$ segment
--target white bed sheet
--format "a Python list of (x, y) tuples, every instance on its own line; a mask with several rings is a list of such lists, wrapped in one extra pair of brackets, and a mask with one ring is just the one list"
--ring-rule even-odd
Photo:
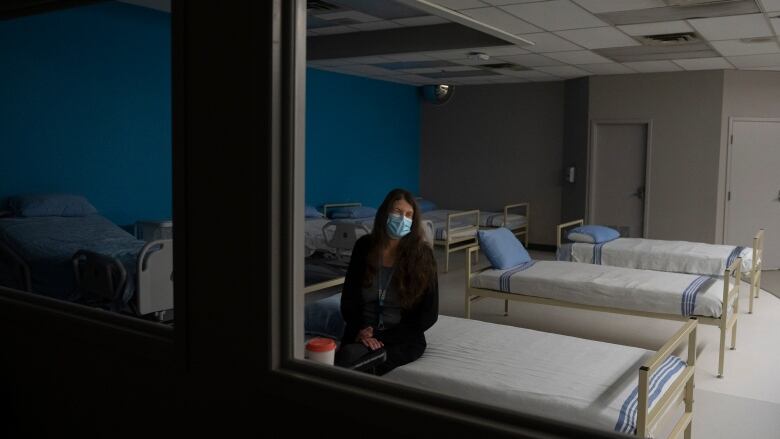
[(704, 276), (558, 261), (537, 261), (527, 269), (514, 268), (507, 270), (488, 269), (474, 275), (471, 283), (473, 287), (533, 296), (579, 304), (667, 314), (719, 317), (722, 311), (723, 280)]
[(745, 247), (735, 253), (735, 246), (710, 244), (684, 241), (672, 241), (636, 238), (620, 238), (603, 244), (599, 250), (594, 244), (574, 243), (569, 245), (571, 262), (596, 263), (612, 266), (715, 276), (722, 276), (730, 261), (730, 257), (742, 257), (742, 273), (750, 272), (752, 264), (752, 248)]
[[(608, 430), (633, 432), (636, 420), (636, 394), (638, 367), (654, 353), (642, 349), (454, 317), (440, 316), (436, 324), (426, 332), (428, 347), (420, 359), (391, 371), (383, 377), (393, 381), (503, 408)], [(671, 357), (649, 380), (658, 391), (652, 399), (651, 407), (684, 369), (685, 363), (677, 357)]]
[(528, 220), (526, 216), (517, 214), (511, 214), (507, 215), (507, 225), (504, 224), (504, 212), (486, 212), (480, 211), (480, 227), (505, 227), (512, 230), (528, 225)]
[[(471, 238), (476, 236), (477, 231), (473, 229), (462, 231), (455, 230), (448, 234), (447, 229), (447, 219), (449, 214), (458, 213), (463, 212), (456, 210), (434, 210), (423, 213), (425, 220), (431, 221), (433, 229), (433, 236), (438, 240), (446, 240), (449, 238)], [(474, 215), (455, 218), (451, 223), (451, 228), (455, 229), (475, 225)]]

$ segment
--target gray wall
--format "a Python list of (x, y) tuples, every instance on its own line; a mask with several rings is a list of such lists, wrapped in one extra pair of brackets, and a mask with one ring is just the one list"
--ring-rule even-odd
[(595, 76), (590, 79), (590, 120), (652, 120), (652, 151), (649, 178), (649, 209), (645, 217), (649, 227), (647, 237), (657, 239), (676, 239), (706, 242), (717, 242), (718, 185), (720, 164), (723, 79), (723, 71), (703, 71), (607, 76)]
[(435, 202), (444, 208), (498, 210), (505, 204), (526, 201), (531, 203), (531, 219), (529, 242), (537, 244), (555, 244), (555, 226), (561, 217), (561, 171), (564, 125), (564, 82), (559, 82), (540, 83), (481, 85), (455, 87), (453, 98), (443, 105), (422, 104), (420, 190), (422, 196)]
[(738, 117), (780, 118), (780, 72), (774, 71), (724, 71), (724, 77), (722, 122), (721, 126), (720, 163), (719, 169), (717, 217), (717, 241), (722, 243), (723, 235), (724, 211), (728, 141), (729, 127), (729, 117)]
[(564, 131), (562, 170), (571, 166), (575, 166), (575, 183), (562, 182), (561, 221), (566, 222), (577, 219), (584, 218), (586, 210), (588, 150), (588, 131), (589, 79), (588, 77), (569, 80), (565, 82)]

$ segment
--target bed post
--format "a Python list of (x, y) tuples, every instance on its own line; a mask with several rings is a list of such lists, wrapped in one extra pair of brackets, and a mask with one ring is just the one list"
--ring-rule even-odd
[(449, 261), (450, 249), (449, 236), (448, 234), (447, 240), (445, 243), (445, 273), (448, 273)]
[(648, 380), (649, 368), (644, 365), (639, 368), (638, 391), (638, 395), (636, 412), (637, 416), (636, 429), (636, 435), (641, 438), (647, 438), (648, 421), (647, 417), (648, 407)]
[(466, 319), (470, 319), (471, 309), (470, 310), (471, 302), (470, 286), (471, 280), (471, 255), (475, 248), (479, 247), (471, 247), (466, 250), (466, 267), (465, 274), (466, 278), (465, 291), (465, 310), (464, 314)]
[(760, 229), (753, 239), (753, 243), (752, 264), (750, 274), (750, 284), (751, 282), (750, 290), (749, 313), (753, 314), (753, 306), (754, 298), (758, 298), (760, 290), (763, 250), (763, 243), (764, 229)]
[[(732, 331), (732, 344), (731, 349), (735, 349), (736, 341), (736, 328), (738, 315), (739, 297), (739, 278), (741, 275), (741, 270), (742, 258), (738, 258), (725, 270), (723, 280), (724, 285), (722, 303), (722, 311), (719, 324), (720, 332), (719, 355), (718, 378), (722, 378), (724, 373), (724, 361), (725, 353), (726, 333), (730, 328)], [(731, 287), (731, 276), (735, 277), (733, 289)], [(733, 306), (731, 303), (731, 297), (736, 294)], [(731, 307), (731, 313), (728, 312)]]
[[(689, 333), (687, 367), (695, 368), (696, 356), (697, 327), (694, 327), (692, 331)], [(695, 385), (694, 378), (695, 373), (686, 383), (685, 388), (684, 400), (685, 414), (692, 414), (693, 410), (693, 394)], [(690, 421), (684, 431), (684, 439), (692, 439), (692, 422)], [(691, 320), (697, 321), (696, 317), (691, 317)]]

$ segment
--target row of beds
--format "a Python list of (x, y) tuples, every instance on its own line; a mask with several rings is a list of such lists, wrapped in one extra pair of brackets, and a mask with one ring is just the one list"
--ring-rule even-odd
[(15, 215), (11, 210), (3, 210), (0, 214), (0, 286), (24, 291), (56, 299), (79, 303), (93, 307), (159, 321), (171, 321), (173, 305), (173, 248), (171, 238), (148, 242), (138, 239), (100, 214), (91, 214), (83, 216), (54, 216), (26, 217)]
[[(557, 225), (558, 245), (556, 261), (534, 261), (505, 270), (474, 268), (478, 245), (468, 245), (465, 293), (465, 319), (442, 315), (426, 335), (429, 346), (421, 359), (391, 371), (384, 378), (400, 383), (423, 388), (473, 401), (642, 437), (653, 437), (663, 418), (670, 428), (668, 437), (691, 437), (696, 341), (698, 323), (719, 328), (718, 378), (723, 377), (727, 334), (731, 330), (731, 350), (736, 347), (741, 280), (749, 280), (749, 313), (754, 313), (754, 300), (760, 292), (764, 231), (758, 231), (750, 247), (646, 239), (620, 238), (601, 245), (567, 241), (567, 230), (583, 224), (582, 220)], [(507, 316), (509, 300), (684, 322), (680, 329), (656, 351), (471, 320), (471, 304), (486, 298), (504, 300)], [(307, 329), (311, 318), (340, 321), (339, 294), (316, 301), (306, 313)], [(687, 341), (687, 359), (675, 356)], [(682, 400), (682, 414), (671, 409)]]

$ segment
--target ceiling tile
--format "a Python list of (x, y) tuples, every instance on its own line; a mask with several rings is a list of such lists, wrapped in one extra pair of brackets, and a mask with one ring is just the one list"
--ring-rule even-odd
[(746, 42), (742, 40), (733, 40), (713, 41), (710, 43), (721, 55), (726, 56), (746, 55), (772, 53), (776, 53), (780, 52), (780, 46), (775, 38), (770, 41), (754, 42)]
[(418, 17), (413, 17), (391, 20), (402, 26), (406, 26), (410, 27), (415, 26), (420, 26), (440, 24), (449, 23), (449, 21), (440, 17), (434, 16), (422, 16)]
[(617, 63), (599, 63), (597, 64), (592, 64), (578, 65), (578, 67), (588, 71), (595, 74), (605, 75), (610, 74), (617, 74), (636, 73), (635, 71), (621, 64)]
[(462, 10), (462, 13), (476, 20), (488, 25), (493, 26), (502, 30), (513, 34), (528, 33), (541, 31), (542, 30), (502, 10), (495, 7), (487, 7), (483, 8)]
[(344, 33), (357, 32), (360, 30), (349, 26), (340, 25), (338, 26), (334, 26), (312, 29), (310, 30), (313, 34), (318, 35), (343, 34)]
[(589, 49), (595, 49), (613, 47), (619, 47), (636, 46), (640, 44), (631, 37), (612, 27), (601, 27), (597, 28), (569, 30), (556, 32), (556, 34)]
[(744, 15), (710, 18), (689, 20), (690, 24), (705, 38), (712, 41), (717, 40), (730, 40), (742, 38), (769, 36), (773, 35), (772, 31), (768, 25), (763, 14), (748, 14)]
[(452, 9), (458, 10), (465, 9), (483, 7), (487, 5), (479, 0), (429, 0), (430, 2)]
[(382, 57), (392, 61), (406, 62), (419, 61), (426, 61), (434, 59), (430, 56), (420, 53), (400, 53), (398, 54), (381, 55)]
[(350, 25), (351, 27), (356, 28), (362, 31), (370, 31), (388, 29), (393, 28), (397, 28), (401, 27), (400, 25), (391, 21), (381, 20), (383, 21), (378, 21), (366, 23), (361, 23)]
[(682, 68), (670, 61), (662, 60), (664, 61), (650, 61), (630, 62), (624, 63), (624, 65), (641, 73), (659, 72), (678, 71), (683, 70)]
[(380, 18), (360, 12), (352, 10), (347, 11), (335, 12), (322, 14), (318, 14), (317, 18), (325, 20), (339, 20), (348, 19), (363, 23), (375, 21), (379, 21)]
[(502, 9), (520, 18), (544, 29), (549, 30), (556, 30), (575, 29), (592, 27), (605, 26), (606, 24), (595, 16), (568, 0), (554, 0), (551, 1), (501, 6)]
[(584, 8), (595, 14), (599, 13), (631, 10), (644, 9), (667, 6), (663, 0), (573, 0)]
[(534, 42), (535, 44), (531, 46), (523, 46), (528, 50), (532, 52), (553, 52), (579, 50), (582, 48), (581, 47), (571, 42), (552, 33), (544, 32), (545, 33), (524, 34), (519, 36)]
[(529, 67), (554, 66), (562, 65), (563, 63), (541, 55), (533, 54), (524, 54), (522, 55), (513, 55), (500, 57), (502, 60), (513, 63)]
[(530, 53), (523, 48), (517, 46), (511, 45), (509, 46), (502, 46), (484, 47), (471, 49), (471, 51), (476, 52), (480, 52), (485, 53), (491, 56), (501, 56), (510, 55), (525, 54)]
[(763, 67), (776, 66), (780, 65), (780, 54), (761, 54), (757, 55), (735, 56), (727, 57), (727, 58), (732, 64), (738, 68), (746, 68)]
[(686, 70), (710, 70), (731, 69), (735, 68), (730, 63), (723, 58), (719, 57), (713, 58), (680, 59), (672, 61)]
[(355, 64), (356, 65), (341, 66), (336, 68), (342, 72), (358, 74), (379, 75), (390, 75), (394, 73), (392, 71), (371, 65)]
[(467, 71), (478, 70), (478, 68), (477, 67), (461, 65), (453, 65), (455, 66), (451, 66), (439, 67), (440, 71), (447, 72), (454, 72)]
[(765, 11), (770, 12), (776, 11), (780, 11), (780, 0), (759, 0)]
[(379, 64), (383, 63), (392, 62), (389, 59), (381, 56), (362, 56), (364, 57), (359, 57), (347, 58), (353, 64)]
[(676, 21), (672, 21), (626, 25), (616, 26), (621, 30), (630, 35), (637, 36), (654, 35), (672, 33), (676, 33), (689, 32), (694, 30), (687, 22), (680, 20)]
[(438, 50), (431, 52), (423, 52), (423, 54), (432, 57), (430, 58), (449, 60), (466, 58), (471, 49), (458, 49), (454, 50)]
[(514, 4), (527, 3), (539, 1), (540, 0), (481, 0), (484, 2), (488, 4), (495, 5), (505, 5)]
[(400, 75), (396, 76), (389, 76), (382, 79), (386, 80), (396, 82), (408, 83), (414, 85), (428, 84), (432, 84), (434, 81), (426, 77), (417, 75)]
[(568, 64), (585, 64), (606, 63), (610, 63), (610, 60), (588, 50), (580, 50), (582, 51), (562, 52), (550, 53), (545, 56), (555, 59)]
[(759, 70), (776, 71), (780, 71), (780, 65), (776, 66), (766, 67), (759, 67), (748, 69), (751, 70)]
[[(491, 58), (487, 60), (483, 60), (478, 58), (468, 58), (453, 60), (450, 61), (461, 65), (475, 66), (477, 65), (494, 64), (498, 62), (495, 58)], [(517, 56), (523, 56), (522, 54)]]
[(407, 73), (415, 74), (422, 73), (420, 74), (429, 73), (441, 72), (442, 70), (438, 68), (432, 67), (428, 67), (424, 68), (420, 68), (402, 69), (400, 71)]
[(490, 80), (491, 83), (501, 84), (504, 83), (522, 83), (529, 82), (529, 80), (523, 78), (508, 76), (503, 76), (499, 77)]
[(547, 67), (540, 67), (536, 68), (536, 70), (551, 74), (559, 77), (566, 78), (573, 78), (585, 76), (589, 76), (590, 72), (583, 70), (573, 66), (549, 66)]

